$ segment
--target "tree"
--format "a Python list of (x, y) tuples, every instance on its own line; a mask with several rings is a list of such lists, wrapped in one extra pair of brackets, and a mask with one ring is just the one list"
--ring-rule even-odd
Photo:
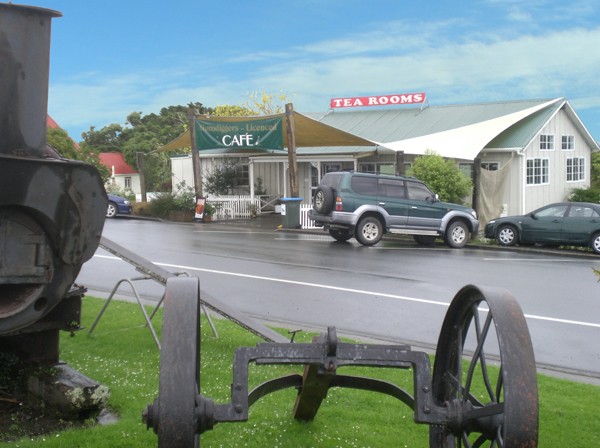
[(78, 148), (74, 141), (69, 136), (67, 132), (60, 128), (48, 128), (46, 141), (48, 145), (52, 146), (62, 157), (69, 159), (82, 161), (92, 165), (98, 170), (101, 177), (105, 180), (110, 176), (108, 168), (101, 164), (99, 160), (98, 154), (85, 148)]
[(84, 140), (81, 144), (82, 149), (98, 154), (102, 152), (122, 152), (127, 163), (139, 170), (138, 163), (138, 153), (144, 153), (144, 173), (146, 189), (152, 191), (163, 191), (171, 189), (171, 171), (169, 155), (156, 151), (176, 138), (189, 127), (188, 111), (191, 106), (201, 113), (211, 113), (212, 109), (206, 108), (199, 102), (186, 105), (163, 107), (158, 114), (153, 113), (146, 115), (138, 111), (130, 113), (126, 119), (126, 125), (111, 124), (98, 130), (91, 126), (89, 131), (82, 134)]
[(591, 183), (590, 188), (596, 189), (600, 189), (600, 152), (594, 151), (591, 155)]
[(285, 93), (273, 94), (264, 91), (262, 92), (253, 92), (249, 94), (245, 105), (248, 109), (259, 112), (254, 115), (273, 115), (283, 113), (285, 110), (285, 104), (290, 102), (286, 94)]
[(122, 126), (118, 124), (111, 124), (101, 128), (98, 132), (93, 125), (88, 132), (83, 132), (82, 135), (83, 141), (82, 146), (85, 145), (93, 149), (93, 151), (98, 153), (107, 152), (120, 152), (122, 147), (122, 142), (123, 138), (122, 135), (124, 130)]
[(249, 116), (258, 115), (255, 111), (249, 109), (243, 106), (231, 105), (221, 105), (216, 107), (215, 107), (213, 115), (216, 116), (226, 117)]
[(424, 182), (436, 193), (437, 193), (442, 201), (461, 204), (464, 202), (464, 198), (468, 195), (472, 186), (472, 181), (461, 172), (454, 161), (450, 160), (446, 160), (441, 156), (432, 151), (427, 150), (425, 155), (416, 158), (412, 167), (408, 170), (408, 174), (415, 177)]
[(76, 160), (81, 160), (81, 155), (72, 139), (69, 136), (67, 132), (60, 128), (48, 128), (47, 131), (46, 142), (60, 154), (64, 158)]

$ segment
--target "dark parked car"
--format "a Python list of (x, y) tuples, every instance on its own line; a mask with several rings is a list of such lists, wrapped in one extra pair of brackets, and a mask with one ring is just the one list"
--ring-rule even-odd
[(536, 243), (557, 246), (561, 245), (582, 246), (590, 247), (595, 253), (600, 254), (600, 204), (590, 203), (566, 202), (547, 205), (525, 215), (503, 217), (491, 220), (485, 227), (485, 237), (496, 239), (500, 245), (506, 246), (535, 244)]
[(354, 236), (360, 243), (366, 246), (377, 244), (386, 232), (410, 234), (418, 244), (429, 245), (434, 244), (437, 237), (442, 238), (447, 245), (454, 248), (460, 248), (466, 245), (472, 233), (477, 233), (479, 225), (474, 209), (468, 207), (439, 201), (437, 194), (433, 193), (423, 182), (411, 177), (372, 174), (353, 172), (332, 172), (325, 175), (315, 191), (312, 210), (308, 214), (318, 224), (322, 225), (336, 241), (346, 241)]
[(125, 214), (130, 215), (132, 212), (132, 207), (130, 201), (126, 199), (116, 195), (108, 194), (108, 205), (106, 215), (107, 218), (112, 218), (119, 214)]

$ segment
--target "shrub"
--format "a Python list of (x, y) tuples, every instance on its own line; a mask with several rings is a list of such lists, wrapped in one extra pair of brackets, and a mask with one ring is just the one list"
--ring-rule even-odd
[(116, 185), (112, 184), (110, 184), (104, 187), (107, 193), (113, 194), (127, 199), (131, 201), (131, 202), (135, 202), (136, 201), (136, 197), (134, 192), (130, 189), (125, 190)]
[(207, 193), (219, 196), (220, 195), (227, 195), (235, 188), (237, 177), (236, 168), (236, 164), (232, 162), (227, 162), (220, 165), (213, 166), (212, 169), (205, 173), (203, 180), (204, 188)]
[(172, 211), (194, 211), (196, 200), (195, 190), (191, 187), (186, 185), (185, 181), (183, 181), (176, 185), (177, 190), (174, 194), (173, 192), (158, 193), (154, 199), (149, 204), (148, 208), (151, 214), (158, 217), (167, 218)]
[(577, 188), (572, 190), (569, 196), (568, 200), (572, 202), (583, 202), (600, 203), (600, 188)]
[(442, 201), (461, 204), (464, 202), (464, 198), (469, 194), (472, 186), (472, 181), (461, 172), (454, 161), (450, 160), (446, 160), (441, 156), (432, 151), (427, 150), (425, 155), (416, 158), (414, 164), (408, 171), (408, 175), (413, 176), (424, 182), (436, 193), (437, 193)]

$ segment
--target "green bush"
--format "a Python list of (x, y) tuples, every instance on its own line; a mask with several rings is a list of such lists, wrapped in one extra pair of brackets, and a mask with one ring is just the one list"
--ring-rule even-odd
[(472, 181), (461, 172), (455, 162), (449, 159), (447, 160), (434, 152), (428, 150), (424, 155), (416, 158), (414, 164), (408, 171), (408, 175), (413, 176), (427, 184), (439, 197), (442, 201), (460, 204), (464, 203), (464, 199), (470, 192), (472, 185)]
[(590, 187), (585, 189), (583, 188), (579, 188), (572, 190), (569, 196), (568, 200), (572, 202), (583, 202), (600, 203), (600, 188), (594, 188)]
[(196, 195), (194, 190), (191, 186), (187, 186), (184, 180), (182, 182), (176, 185), (177, 191), (175, 192), (168, 192), (158, 193), (149, 204), (148, 209), (151, 214), (156, 217), (167, 218), (172, 211), (194, 211), (196, 200)]

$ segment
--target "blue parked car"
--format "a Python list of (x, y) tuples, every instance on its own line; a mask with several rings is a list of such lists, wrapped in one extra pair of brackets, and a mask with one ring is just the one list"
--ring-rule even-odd
[(122, 197), (110, 194), (107, 194), (108, 198), (108, 205), (106, 215), (107, 218), (112, 218), (118, 215), (130, 215), (132, 212), (132, 207), (130, 201)]

